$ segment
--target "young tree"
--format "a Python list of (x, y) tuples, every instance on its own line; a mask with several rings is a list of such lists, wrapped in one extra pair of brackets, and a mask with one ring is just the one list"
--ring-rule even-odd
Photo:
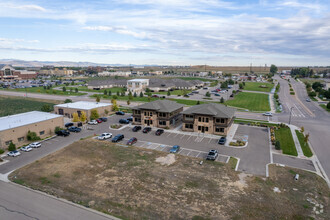
[(77, 112), (75, 112), (71, 115), (73, 116), (72, 121), (73, 122), (78, 122), (79, 121), (79, 117)]
[(129, 100), (133, 100), (133, 98), (132, 94), (129, 94), (128, 98)]
[(97, 110), (98, 109), (92, 109), (91, 111), (90, 120), (94, 120), (98, 118), (99, 118), (99, 114)]
[(70, 99), (65, 99), (64, 103), (72, 103), (72, 100)]
[(142, 97), (143, 97), (143, 93), (141, 91), (139, 96)]
[(304, 133), (304, 127), (302, 125), (301, 129), (301, 133)]
[(134, 93), (134, 97), (137, 97), (137, 93), (135, 91)]
[(73, 88), (70, 88), (70, 92), (72, 93), (73, 92)]
[(112, 94), (111, 90), (109, 90), (108, 95), (111, 96)]
[(200, 101), (198, 100), (196, 104), (196, 105), (200, 105)]
[(108, 93), (106, 89), (104, 91), (104, 95), (107, 95)]
[(118, 96), (117, 95), (113, 95), (112, 98), (112, 99), (116, 99), (114, 100), (118, 99)]
[(65, 92), (66, 92), (66, 87), (62, 87), (62, 91)]
[(117, 100), (115, 99), (113, 99), (111, 100), (112, 104), (112, 111), (118, 111), (119, 109), (118, 105), (117, 104)]
[(118, 90), (116, 94), (118, 95), (116, 96), (120, 96), (120, 92)]
[(86, 122), (87, 118), (86, 113), (85, 111), (82, 111), (80, 117), (80, 121), (82, 122)]
[(78, 93), (78, 88), (75, 88), (75, 93)]
[(74, 81), (73, 82), (72, 80), (71, 85), (74, 85)]
[(277, 141), (275, 143), (275, 148), (276, 150), (280, 150), (281, 148), (280, 143), (281, 142)]
[(130, 100), (127, 100), (127, 105), (130, 105)]
[(171, 94), (169, 90), (167, 92), (167, 96), (170, 96)]
[(15, 151), (16, 149), (16, 145), (11, 142), (10, 143), (8, 147), (8, 151)]
[(309, 133), (305, 135), (304, 140), (305, 144), (307, 144), (309, 140)]
[(96, 102), (100, 102), (100, 96), (98, 94), (96, 97)]
[(121, 93), (122, 98), (123, 97), (125, 96), (125, 92), (123, 90)]
[(243, 89), (244, 88), (243, 83), (239, 83), (239, 89)]
[(327, 109), (330, 109), (330, 102), (328, 102), (327, 105)]
[(243, 81), (242, 85), (243, 83), (243, 88), (245, 86), (245, 82)]
[(207, 90), (207, 93), (205, 95), (206, 97), (210, 97), (211, 95)]
[(224, 98), (222, 97), (221, 96), (220, 103), (224, 103)]
[(104, 111), (105, 115), (108, 115), (109, 113), (109, 112), (106, 108)]

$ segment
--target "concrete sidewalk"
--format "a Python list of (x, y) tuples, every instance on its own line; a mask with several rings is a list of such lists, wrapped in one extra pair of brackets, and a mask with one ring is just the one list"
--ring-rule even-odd
[(300, 130), (299, 128), (293, 125), (288, 125), (291, 131), (292, 135), (295, 145), (298, 155), (298, 158), (306, 158), (303, 153), (300, 143), (296, 134), (295, 130)]

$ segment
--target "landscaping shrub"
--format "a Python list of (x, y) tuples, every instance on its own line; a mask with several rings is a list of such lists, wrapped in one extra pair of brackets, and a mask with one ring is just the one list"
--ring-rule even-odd
[(275, 148), (276, 150), (280, 150), (281, 149), (280, 144), (279, 140), (278, 142), (277, 140), (275, 143)]
[(326, 107), (328, 108), (326, 109), (330, 109), (330, 103), (329, 101)]
[(37, 135), (35, 132), (28, 131), (27, 138), (27, 140), (32, 141), (40, 140), (40, 137), (38, 136)]
[(55, 126), (54, 133), (55, 133), (59, 132), (57, 131), (64, 130), (58, 126), (56, 128)]
[(290, 92), (290, 95), (295, 95), (295, 92)]
[(293, 91), (292, 87), (291, 89), (290, 87), (290, 91)]
[(11, 142), (8, 147), (8, 151), (12, 151), (16, 150), (16, 145)]
[(0, 148), (0, 154), (3, 154), (4, 153), (4, 149)]

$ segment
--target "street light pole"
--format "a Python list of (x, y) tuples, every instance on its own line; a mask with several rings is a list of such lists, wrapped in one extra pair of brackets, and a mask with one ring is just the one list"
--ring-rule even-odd
[(290, 110), (289, 125), (291, 122), (292, 109), (295, 107), (291, 107)]

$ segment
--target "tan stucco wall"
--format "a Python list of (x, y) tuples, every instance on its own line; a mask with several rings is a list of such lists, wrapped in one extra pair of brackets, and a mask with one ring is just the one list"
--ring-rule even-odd
[[(54, 106), (54, 110), (55, 114), (59, 114), (59, 109), (63, 109), (63, 115), (67, 117), (72, 118), (72, 114), (79, 111), (83, 112), (83, 110), (86, 114), (87, 118), (88, 121), (90, 119), (91, 111), (92, 110), (85, 110), (77, 109), (73, 108), (61, 107)], [(112, 112), (112, 105), (110, 105), (108, 106), (101, 107), (95, 108), (98, 112), (100, 117), (102, 117), (106, 116), (105, 111), (106, 110), (108, 110), (109, 114)]]
[[(6, 149), (9, 146), (5, 144), (6, 142), (11, 140), (16, 146), (21, 146), (30, 142), (26, 138), (28, 131), (35, 132), (40, 138), (44, 138), (48, 136), (54, 135), (54, 133), (55, 127), (59, 126), (60, 127), (64, 127), (64, 121), (63, 117), (59, 117), (57, 118), (51, 119), (36, 123), (31, 124), (2, 131), (0, 131), (0, 148)], [(22, 137), (24, 137), (24, 140), (19, 142), (18, 139)], [(39, 135), (41, 131), (45, 131), (43, 135)]]

